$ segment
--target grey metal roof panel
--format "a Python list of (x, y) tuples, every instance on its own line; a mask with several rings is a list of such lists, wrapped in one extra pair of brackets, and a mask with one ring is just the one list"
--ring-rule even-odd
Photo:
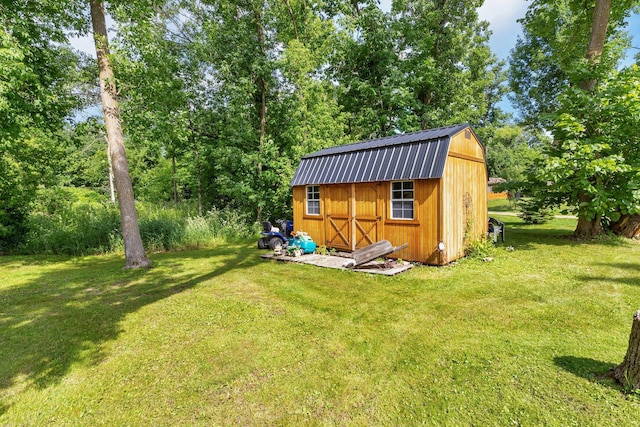
[(373, 140), (342, 146), (328, 148), (303, 157), (294, 175), (291, 186), (309, 185), (400, 180), (441, 178), (443, 174), (451, 137), (470, 126), (463, 124)]
[(420, 141), (425, 141), (447, 137), (451, 137), (470, 126), (467, 124), (460, 124), (444, 127), (431, 129), (409, 133), (390, 136), (376, 139), (368, 140), (346, 145), (331, 147), (309, 154), (302, 158), (316, 157), (330, 155), (346, 152), (364, 150), (394, 145), (398, 145), (403, 144)]

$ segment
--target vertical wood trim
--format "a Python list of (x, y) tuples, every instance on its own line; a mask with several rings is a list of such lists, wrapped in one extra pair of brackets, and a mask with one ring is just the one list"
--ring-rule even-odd
[(385, 232), (384, 220), (386, 215), (383, 196), (384, 192), (384, 187), (381, 182), (376, 182), (377, 188), (377, 212), (378, 216), (377, 223), (377, 237), (379, 241), (386, 237)]
[(356, 250), (356, 191), (356, 187), (355, 183), (351, 183), (350, 205), (350, 209), (351, 231), (351, 250), (354, 251)]
[[(435, 190), (436, 194), (435, 194), (437, 206), (437, 221), (436, 230), (437, 228), (436, 237), (437, 235), (436, 241), (437, 261), (439, 265), (444, 265), (444, 260), (442, 256), (442, 252), (439, 250), (438, 246), (441, 241), (443, 241), (443, 223), (444, 219), (443, 214), (443, 204), (442, 195), (443, 179), (439, 179)], [(447, 248), (445, 248), (446, 253)]]
[(321, 231), (321, 245), (325, 245), (327, 241), (327, 236), (326, 227), (327, 217), (326, 204), (325, 202), (327, 198), (328, 186), (324, 185), (320, 185), (320, 209), (321, 217), (323, 218), (322, 222)]

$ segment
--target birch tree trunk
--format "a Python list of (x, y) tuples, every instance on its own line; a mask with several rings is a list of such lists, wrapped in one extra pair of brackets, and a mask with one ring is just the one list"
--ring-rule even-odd
[(107, 133), (108, 147), (111, 157), (115, 184), (119, 206), (125, 253), (125, 268), (150, 267), (151, 261), (146, 257), (139, 229), (134, 196), (125, 151), (123, 135), (116, 96), (115, 78), (109, 58), (108, 41), (103, 2), (99, 0), (89, 0), (99, 72), (100, 92)]

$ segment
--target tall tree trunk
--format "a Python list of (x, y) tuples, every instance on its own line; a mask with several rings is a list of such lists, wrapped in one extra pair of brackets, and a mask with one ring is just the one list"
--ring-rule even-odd
[[(596, 0), (590, 38), (585, 57), (594, 64), (598, 64), (605, 44), (609, 17), (611, 5), (611, 0)], [(594, 220), (578, 217), (578, 223), (573, 235), (580, 237), (592, 237), (605, 233), (601, 223), (601, 219), (598, 215)], [(582, 90), (589, 92), (594, 91), (597, 83), (595, 79), (581, 81), (579, 85)], [(591, 198), (583, 193), (579, 193), (579, 203), (590, 202)]]
[(107, 133), (107, 138), (113, 166), (115, 184), (120, 212), (125, 254), (125, 268), (149, 267), (152, 263), (146, 256), (139, 229), (134, 196), (130, 178), (126, 156), (117, 100), (114, 74), (109, 59), (108, 41), (103, 2), (99, 0), (89, 0), (99, 70), (100, 92)]
[(613, 369), (613, 374), (616, 380), (623, 386), (633, 390), (640, 389), (640, 310), (637, 310), (633, 318), (632, 325), (627, 351), (624, 360), (620, 365)]
[[(597, 0), (595, 6), (590, 39), (585, 57), (590, 61), (595, 63), (599, 63), (606, 39), (606, 36), (611, 5), (611, 0)], [(580, 82), (580, 89), (587, 91), (594, 91), (596, 84), (596, 80), (588, 80)]]
[[(258, 150), (259, 154), (259, 159), (257, 167), (258, 171), (258, 179), (260, 182), (263, 170), (262, 157), (266, 135), (266, 120), (267, 108), (266, 95), (267, 85), (265, 76), (261, 76), (258, 81), (258, 87), (260, 99), (258, 108), (259, 112), (260, 129)], [(263, 1), (261, 4), (261, 9), (256, 11), (257, 31), (258, 40), (263, 57), (266, 57), (265, 38), (263, 23), (263, 11), (265, 6)], [(258, 223), (262, 223), (262, 206), (257, 206), (257, 219)]]
[(109, 148), (109, 144), (108, 139), (105, 134), (105, 141), (107, 144), (107, 150), (108, 168), (110, 192), (110, 199), (113, 204), (116, 200), (115, 195), (114, 180), (113, 167), (110, 149)]
[(202, 216), (203, 212), (202, 203), (201, 178), (201, 174), (199, 160), (199, 152), (197, 147), (194, 143), (194, 156), (196, 172), (197, 184), (197, 190), (198, 212), (198, 216)]
[(172, 153), (172, 174), (173, 192), (173, 196), (174, 206), (177, 206), (178, 202), (177, 182), (176, 171), (176, 162), (175, 153)]
[[(592, 221), (584, 217), (579, 217), (577, 225), (574, 231), (574, 236), (584, 238), (589, 238), (604, 234), (604, 230), (601, 223), (601, 218), (598, 214)], [(591, 201), (590, 197), (581, 192), (578, 197), (580, 203)]]

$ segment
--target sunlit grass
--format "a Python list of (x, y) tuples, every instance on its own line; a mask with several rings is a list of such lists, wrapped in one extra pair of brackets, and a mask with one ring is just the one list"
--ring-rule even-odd
[(623, 360), (632, 318), (640, 300), (640, 244), (611, 239), (578, 242), (568, 239), (576, 220), (554, 220), (541, 226), (524, 226), (518, 218), (504, 216), (508, 238), (491, 263), (468, 259), (443, 268), (417, 266), (408, 272), (391, 278), (259, 260), (255, 242), (174, 253), (153, 254), (154, 268), (148, 271), (122, 271), (123, 260), (118, 256), (86, 257), (0, 257), (0, 424), (13, 425), (416, 425), (637, 425), (640, 419), (640, 399), (598, 376)]

